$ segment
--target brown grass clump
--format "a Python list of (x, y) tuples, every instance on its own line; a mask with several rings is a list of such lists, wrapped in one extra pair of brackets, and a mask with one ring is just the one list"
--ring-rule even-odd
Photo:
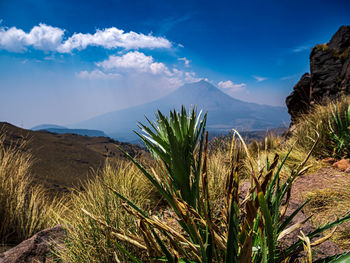
[[(280, 136), (276, 136), (272, 134), (268, 134), (266, 138), (262, 140), (252, 140), (248, 145), (248, 149), (253, 159), (253, 164), (255, 169), (260, 170), (265, 167), (267, 158), (271, 161), (277, 153), (281, 157), (280, 162), (289, 152), (289, 155), (282, 169), (281, 174), (282, 178), (289, 175), (292, 169), (303, 161), (303, 160), (312, 146), (312, 144), (309, 149), (301, 145), (294, 136), (286, 141)], [(213, 172), (214, 177), (224, 172), (229, 168), (228, 164), (229, 162), (231, 138), (227, 136), (216, 140), (213, 145), (209, 159), (208, 172)], [(242, 165), (240, 175), (242, 179), (249, 177), (249, 162), (245, 153), (242, 150), (240, 153)], [(313, 172), (326, 165), (318, 161), (316, 156), (312, 155), (307, 162), (310, 166), (309, 172)]]
[[(305, 210), (307, 214), (313, 215), (312, 220), (313, 225), (321, 225), (333, 220), (337, 217), (341, 217), (350, 210), (350, 193), (348, 189), (350, 189), (350, 178), (343, 177), (328, 183), (330, 186), (323, 189), (318, 189), (307, 192), (304, 196), (305, 199), (311, 199)], [(332, 235), (332, 240), (344, 249), (349, 251), (350, 247), (350, 223), (346, 223), (343, 225), (339, 226), (336, 232)]]
[[(100, 222), (108, 224), (118, 229), (122, 229), (126, 234), (138, 231), (137, 221), (127, 213), (122, 206), (122, 201), (107, 187), (112, 187), (137, 204), (145, 209), (152, 209), (150, 201), (153, 189), (140, 172), (130, 161), (124, 161), (108, 160), (101, 171), (95, 173), (96, 177), (88, 181), (84, 186), (83, 191), (73, 193), (69, 205), (68, 212), (64, 218), (60, 217), (58, 221), (67, 225), (68, 233), (68, 238), (66, 242), (66, 249), (59, 252), (59, 255), (63, 262), (115, 262), (115, 256), (124, 262), (125, 257), (119, 254), (115, 254), (118, 250), (118, 246), (109, 240), (110, 233), (106, 233), (103, 227), (90, 218), (91, 215)], [(88, 211), (89, 215), (84, 212)]]
[(332, 110), (333, 112), (336, 106), (338, 112), (342, 113), (346, 111), (350, 104), (350, 96), (343, 96), (341, 99), (335, 102), (330, 102), (325, 105), (315, 105), (311, 112), (307, 114), (302, 115), (300, 119), (296, 125), (296, 128), (291, 139), (292, 141), (296, 141), (299, 146), (305, 149), (310, 149), (317, 137), (317, 132), (320, 137), (319, 142), (316, 146), (313, 155), (319, 158), (323, 158), (328, 157), (334, 154), (335, 148), (335, 144), (331, 139), (329, 126), (329, 122), (332, 122)]
[(0, 230), (0, 242), (7, 244), (15, 244), (31, 236), (42, 229), (53, 225), (52, 215), (54, 210), (58, 211), (61, 203), (57, 198), (50, 199), (48, 194), (42, 187), (34, 185), (31, 178), (30, 169), (33, 162), (31, 154), (23, 151), (24, 146), (23, 143), (17, 143), (9, 146), (5, 146), (4, 141), (4, 136), (0, 136), (0, 141)]

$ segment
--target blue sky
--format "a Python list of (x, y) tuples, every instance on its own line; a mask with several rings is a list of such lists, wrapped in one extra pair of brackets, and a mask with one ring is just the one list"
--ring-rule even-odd
[(206, 79), (231, 96), (247, 101), (273, 105), (284, 105), (284, 100), (303, 73), (309, 71), (309, 52), (315, 44), (328, 42), (339, 27), (350, 23), (350, 1), (174, 1), (143, 1), (31, 0), (0, 0), (0, 121), (7, 121), (27, 128), (43, 123), (68, 124), (78, 122), (103, 113), (143, 103), (162, 97), (187, 82)]

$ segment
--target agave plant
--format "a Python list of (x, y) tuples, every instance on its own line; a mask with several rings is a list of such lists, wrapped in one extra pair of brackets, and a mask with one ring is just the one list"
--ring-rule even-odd
[(334, 104), (334, 110), (332, 110), (332, 120), (329, 121), (329, 128), (331, 140), (335, 143), (335, 149), (334, 149), (336, 154), (347, 154), (347, 156), (350, 152), (350, 104), (347, 109), (347, 111), (346, 109), (342, 115)]
[[(227, 263), (244, 262), (265, 262), (269, 263), (292, 262), (295, 255), (305, 247), (310, 248), (325, 241), (330, 235), (325, 236), (315, 241), (314, 238), (325, 230), (332, 228), (350, 219), (350, 214), (319, 227), (315, 230), (302, 236), (302, 238), (287, 248), (281, 249), (280, 242), (291, 232), (298, 231), (306, 220), (291, 225), (294, 218), (309, 201), (302, 203), (290, 216), (285, 216), (291, 196), (291, 189), (294, 181), (308, 170), (306, 163), (313, 149), (309, 153), (301, 164), (293, 169), (289, 177), (283, 183), (280, 178), (280, 172), (290, 152), (280, 162), (277, 154), (271, 163), (267, 157), (265, 168), (255, 172), (247, 147), (239, 134), (235, 131), (240, 143), (233, 137), (231, 145), (231, 169), (226, 178), (225, 197), (220, 223), (214, 218), (210, 204), (210, 196), (207, 173), (207, 154), (208, 132), (204, 141), (205, 117), (201, 122), (193, 110), (189, 117), (183, 108), (180, 114), (171, 111), (169, 120), (159, 112), (158, 127), (149, 122), (156, 133), (144, 125), (140, 125), (148, 135), (140, 135), (162, 168), (159, 175), (154, 170), (150, 172), (128, 154), (124, 152), (138, 167), (168, 202), (170, 208), (175, 214), (180, 228), (173, 228), (157, 217), (142, 210), (110, 186), (108, 188), (125, 202), (124, 207), (129, 213), (139, 219), (139, 227), (142, 238), (133, 233), (118, 229), (98, 219), (87, 211), (84, 212), (103, 227), (111, 232), (111, 241), (119, 247), (120, 253), (124, 253), (133, 262), (141, 262), (136, 255), (132, 255), (119, 242), (126, 242), (145, 252), (150, 262), (223, 262)], [(235, 147), (243, 147), (251, 163), (250, 174), (250, 188), (242, 202), (239, 197), (240, 191), (239, 185), (240, 161), (239, 151), (234, 151)], [(327, 258), (328, 262), (347, 262), (350, 254), (345, 254), (331, 258)], [(183, 191), (195, 191), (194, 197), (196, 201), (184, 199), (190, 196)], [(180, 171), (186, 171), (189, 178), (183, 179), (184, 175), (176, 174)], [(179, 184), (179, 178), (190, 185), (183, 186)], [(180, 153), (186, 154), (186, 158), (176, 156)], [(188, 141), (191, 145), (187, 148), (183, 141)], [(312, 258), (312, 254), (308, 253), (308, 259)]]
[[(170, 198), (169, 191), (171, 190), (175, 192), (180, 191), (180, 197), (190, 205), (196, 208), (198, 207), (199, 193), (199, 182), (202, 158), (202, 153), (207, 115), (206, 113), (201, 121), (201, 112), (197, 115), (196, 110), (192, 109), (188, 116), (184, 107), (182, 107), (181, 112), (171, 111), (169, 118), (165, 116), (158, 110), (156, 123), (154, 124), (146, 117), (147, 121), (151, 128), (139, 122), (139, 126), (144, 133), (135, 132), (142, 140), (159, 165), (164, 168), (164, 176), (168, 179), (164, 182), (167, 186), (162, 188), (167, 192)], [(197, 155), (195, 150), (197, 148)]]

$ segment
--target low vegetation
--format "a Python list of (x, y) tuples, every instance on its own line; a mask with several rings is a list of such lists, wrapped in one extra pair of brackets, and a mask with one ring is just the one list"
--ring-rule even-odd
[[(335, 180), (329, 181), (329, 185), (321, 189), (312, 189), (304, 194), (304, 198), (311, 200), (305, 208), (305, 212), (308, 216), (312, 216), (311, 220), (314, 225), (319, 225), (324, 224), (328, 221), (342, 216), (350, 210), (350, 194), (348, 190), (350, 186), (350, 177), (348, 176), (346, 177), (336, 178)], [(342, 248), (346, 251), (350, 249), (350, 223), (346, 223), (339, 226), (336, 232), (332, 235), (331, 239), (335, 242)]]
[[(310, 233), (303, 234), (301, 239), (287, 248), (281, 249), (280, 243), (290, 232), (298, 230), (304, 222), (298, 222), (294, 225), (289, 225), (293, 218), (308, 202), (303, 203), (288, 218), (285, 214), (291, 195), (291, 187), (294, 181), (309, 169), (305, 165), (312, 152), (306, 154), (297, 166), (289, 165), (290, 175), (281, 179), (280, 174), (291, 151), (287, 152), (281, 162), (277, 153), (270, 163), (269, 155), (265, 155), (265, 162), (262, 169), (256, 169), (256, 164), (243, 140), (232, 140), (228, 163), (224, 162), (228, 173), (220, 179), (221, 183), (219, 188), (208, 178), (210, 173), (215, 173), (215, 169), (209, 169), (210, 159), (207, 147), (208, 141), (205, 137), (205, 117), (201, 120), (193, 110), (188, 116), (183, 108), (181, 113), (171, 112), (169, 119), (158, 112), (158, 122), (154, 124), (149, 122), (150, 127), (140, 124), (144, 133), (139, 135), (144, 141), (157, 163), (157, 169), (147, 169), (141, 163), (125, 153), (166, 202), (168, 206), (153, 211), (143, 207), (117, 189), (118, 184), (106, 187), (98, 192), (108, 191), (115, 197), (115, 204), (121, 201), (124, 212), (138, 224), (136, 228), (123, 228), (115, 225), (116, 220), (108, 223), (105, 217), (83, 209), (84, 217), (101, 232), (104, 237), (97, 240), (106, 240), (118, 248), (113, 252), (114, 260), (122, 262), (126, 258), (133, 262), (140, 262), (144, 260), (178, 262), (283, 262), (292, 258), (299, 252), (305, 248), (308, 258), (312, 257), (311, 239), (323, 232), (349, 220), (350, 214), (323, 225)], [(249, 169), (248, 178), (251, 184), (242, 201), (239, 197), (239, 182), (242, 168), (245, 173)], [(276, 151), (272, 141), (266, 140), (265, 145), (256, 145), (258, 149), (263, 146)], [(312, 242), (321, 243), (327, 239), (329, 235)], [(218, 208), (221, 201), (221, 213), (214, 211), (213, 207)], [(249, 167), (239, 157), (241, 152)], [(214, 152), (222, 156), (224, 149)], [(349, 254), (343, 254), (342, 259), (348, 258)], [(172, 216), (164, 217), (165, 211)], [(218, 161), (212, 158), (214, 166)], [(190, 188), (193, 196), (187, 194)], [(340, 260), (333, 258), (329, 262)], [(311, 148), (317, 146), (316, 141)], [(255, 150), (256, 154), (260, 154), (259, 150)], [(213, 203), (213, 195), (216, 199)]]
[(339, 100), (334, 102), (330, 102), (325, 106), (319, 105), (315, 105), (310, 113), (302, 115), (299, 121), (296, 125), (296, 128), (292, 138), (299, 146), (309, 150), (319, 135), (319, 141), (315, 148), (313, 155), (319, 158), (323, 158), (331, 156), (338, 158), (345, 157), (349, 157), (349, 145), (350, 141), (349, 128), (350, 121), (349, 116), (350, 96), (344, 96)]
[(320, 50), (324, 51), (328, 50), (329, 46), (325, 43), (323, 44), (317, 44), (316, 47), (319, 51)]
[[(68, 235), (65, 245), (66, 249), (57, 252), (64, 262), (114, 262), (117, 255), (120, 258), (121, 262), (125, 262), (125, 257), (118, 252), (118, 245), (111, 240), (116, 235), (121, 235), (121, 233), (112, 233), (112, 229), (120, 229), (122, 233), (137, 231), (137, 220), (126, 212), (122, 207), (123, 202), (108, 189), (113, 187), (136, 204), (146, 210), (156, 205), (156, 197), (151, 198), (153, 193), (152, 188), (148, 181), (143, 177), (141, 173), (131, 162), (125, 161), (117, 161), (109, 160), (101, 171), (97, 171), (95, 178), (88, 181), (84, 186), (84, 190), (73, 193), (68, 204), (68, 212), (64, 218), (59, 217), (58, 221), (67, 225)], [(138, 251), (131, 246), (126, 245), (126, 247), (135, 253)], [(109, 225), (111, 229), (105, 229), (100, 225)]]
[[(331, 156), (338, 158), (349, 157), (350, 129), (350, 98), (345, 98), (324, 106), (316, 105), (311, 113), (302, 116), (290, 138), (286, 140), (270, 135), (263, 141), (252, 141), (247, 145), (236, 131), (228, 137), (217, 138), (209, 143), (205, 130), (206, 116), (191, 110), (188, 114), (184, 108), (180, 112), (172, 111), (168, 117), (158, 111), (157, 122), (140, 123), (141, 132), (137, 133), (143, 141), (153, 158), (153, 163), (124, 153), (129, 160), (120, 161), (109, 159), (102, 170), (95, 172), (95, 176), (84, 184), (81, 190), (73, 190), (64, 206), (56, 199), (47, 201), (43, 188), (34, 186), (29, 179), (30, 155), (10, 147), (4, 148), (0, 167), (1, 189), (12, 189), (0, 196), (1, 204), (9, 203), (1, 219), (13, 228), (7, 232), (1, 228), (0, 237), (20, 240), (47, 226), (52, 225), (54, 220), (65, 225), (69, 233), (64, 248), (55, 253), (64, 262), (262, 262), (293, 262), (304, 249), (304, 262), (311, 262), (317, 250), (315, 246), (331, 238), (347, 250), (350, 246), (349, 222), (350, 197), (347, 192), (350, 180), (336, 181), (327, 188), (303, 192), (304, 201), (288, 217), (286, 212), (292, 197), (292, 186), (299, 177), (316, 171), (324, 165), (319, 159)], [(306, 221), (298, 222), (292, 221), (302, 209), (308, 217), (315, 213), (311, 220), (317, 228), (309, 233), (300, 232), (301, 227)], [(346, 262), (350, 260), (350, 254), (345, 253), (319, 262)], [(300, 238), (287, 247), (282, 245), (291, 232), (297, 232)], [(36, 211), (47, 211), (46, 216), (39, 216)], [(9, 180), (9, 175), (17, 179), (15, 183)], [(23, 187), (9, 187), (20, 183)], [(24, 216), (25, 220), (12, 218)], [(57, 210), (54, 217), (51, 210)], [(325, 237), (318, 237), (323, 232)], [(30, 201), (21, 202), (25, 198)]]
[(16, 244), (25, 239), (30, 237), (37, 232), (42, 229), (53, 225), (54, 220), (53, 211), (59, 212), (61, 205), (61, 201), (57, 198), (49, 197), (48, 193), (41, 187), (33, 184), (30, 173), (30, 169), (33, 162), (31, 154), (27, 152), (23, 151), (23, 143), (19, 142), (13, 142), (13, 145), (5, 145), (4, 136), (0, 136), (0, 141), (0, 230), (0, 242), (4, 244)]

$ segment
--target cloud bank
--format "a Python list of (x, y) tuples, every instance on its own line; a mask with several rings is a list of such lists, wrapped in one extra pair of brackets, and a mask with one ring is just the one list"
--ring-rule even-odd
[(115, 27), (108, 28), (101, 30), (97, 29), (94, 34), (86, 33), (75, 33), (66, 39), (64, 39), (65, 30), (60, 28), (40, 23), (38, 26), (35, 26), (27, 33), (22, 30), (15, 27), (8, 28), (4, 27), (0, 27), (0, 49), (4, 49), (11, 52), (24, 52), (30, 47), (38, 50), (47, 51), (53, 51), (61, 53), (70, 53), (75, 50), (81, 50), (85, 49), (89, 46), (98, 46), (107, 49), (123, 48), (124, 49), (138, 49), (143, 48), (147, 49), (162, 48), (170, 48), (172, 45), (170, 41), (163, 37), (155, 37), (150, 34), (146, 35), (142, 33), (137, 33), (132, 31), (126, 32)]
[(185, 83), (200, 81), (204, 78), (197, 77), (195, 73), (178, 69), (174, 67), (170, 68), (161, 62), (157, 62), (152, 56), (148, 56), (141, 52), (137, 51), (129, 51), (128, 53), (121, 55), (111, 55), (106, 59), (100, 62), (94, 64), (99, 68), (90, 72), (86, 71), (82, 71), (76, 74), (79, 78), (90, 79), (110, 79), (118, 77), (129, 78), (134, 78), (136, 73), (138, 78), (144, 78), (148, 75), (147, 79), (151, 77), (168, 83), (170, 88), (174, 88), (179, 87)]
[(62, 41), (64, 33), (64, 30), (59, 28), (50, 26), (43, 24), (39, 24), (39, 26), (34, 26), (28, 34), (21, 29), (17, 29), (16, 27), (6, 28), (0, 28), (0, 48), (13, 52), (22, 52), (26, 51), (28, 47), (32, 47), (39, 50), (48, 51), (55, 51)]

